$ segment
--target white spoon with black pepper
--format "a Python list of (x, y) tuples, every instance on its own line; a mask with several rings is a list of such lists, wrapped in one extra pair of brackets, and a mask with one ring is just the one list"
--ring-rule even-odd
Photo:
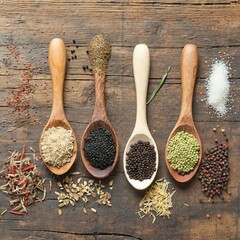
[[(141, 190), (145, 189), (150, 186), (154, 179), (156, 175), (158, 167), (158, 152), (156, 144), (148, 128), (146, 114), (146, 102), (148, 83), (149, 79), (150, 61), (150, 56), (148, 47), (144, 44), (138, 44), (135, 48), (133, 54), (133, 69), (135, 82), (137, 106), (136, 121), (134, 129), (127, 143), (125, 148), (123, 160), (124, 170), (126, 177), (130, 184), (136, 189)], [(134, 149), (138, 149), (138, 153), (134, 156)]]

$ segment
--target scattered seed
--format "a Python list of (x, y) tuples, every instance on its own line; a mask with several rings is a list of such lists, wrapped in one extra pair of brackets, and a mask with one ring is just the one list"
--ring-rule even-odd
[(211, 129), (214, 131), (212, 132), (216, 132), (216, 128)]
[(58, 214), (61, 215), (62, 215), (62, 211), (59, 207), (58, 209)]
[(225, 133), (225, 129), (223, 127), (221, 130), (222, 133)]
[(207, 219), (210, 219), (210, 215), (208, 214), (205, 215)]
[(91, 211), (95, 213), (97, 212), (95, 208), (91, 208)]
[(83, 207), (83, 210), (84, 214), (87, 214), (87, 211), (85, 207)]
[(3, 216), (7, 211), (7, 209), (6, 209), (1, 212), (1, 216)]

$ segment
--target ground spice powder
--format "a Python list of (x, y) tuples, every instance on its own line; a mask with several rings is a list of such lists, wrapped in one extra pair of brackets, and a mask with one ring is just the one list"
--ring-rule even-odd
[(107, 39), (102, 35), (95, 35), (91, 41), (90, 41), (87, 52), (89, 57), (90, 63), (92, 67), (94, 73), (98, 71), (98, 72), (102, 73), (106, 73), (108, 62), (111, 56), (111, 47)]

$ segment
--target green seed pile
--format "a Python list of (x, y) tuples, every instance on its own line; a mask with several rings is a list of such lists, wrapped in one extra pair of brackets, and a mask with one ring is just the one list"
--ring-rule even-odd
[(180, 131), (170, 140), (167, 151), (168, 151), (168, 161), (173, 169), (178, 171), (179, 173), (183, 175), (192, 171), (198, 162), (199, 160), (199, 154), (200, 148), (197, 140), (193, 135), (183, 131)]
[(102, 35), (95, 35), (91, 41), (90, 41), (87, 52), (89, 57), (90, 63), (93, 69), (93, 72), (96, 73), (97, 71), (101, 73), (106, 73), (108, 62), (111, 56), (111, 47), (107, 39)]

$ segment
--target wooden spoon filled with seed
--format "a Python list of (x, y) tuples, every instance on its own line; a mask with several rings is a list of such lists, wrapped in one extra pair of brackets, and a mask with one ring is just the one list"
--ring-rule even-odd
[(202, 146), (200, 138), (195, 126), (193, 119), (192, 112), (192, 106), (194, 87), (196, 78), (198, 63), (198, 50), (196, 45), (190, 44), (186, 44), (182, 51), (181, 60), (181, 72), (182, 92), (182, 96), (181, 111), (178, 120), (171, 133), (169, 137), (166, 145), (165, 156), (166, 164), (170, 173), (175, 180), (182, 183), (186, 182), (192, 179), (196, 173), (200, 165), (201, 160), (202, 156)]
[(88, 48), (88, 54), (91, 66), (93, 70), (95, 82), (95, 104), (93, 113), (91, 121), (85, 131), (81, 140), (80, 149), (82, 160), (88, 172), (93, 176), (100, 179), (105, 178), (112, 172), (117, 162), (118, 158), (119, 146), (117, 136), (115, 131), (110, 123), (106, 112), (104, 91), (105, 89), (106, 73), (108, 64), (111, 54), (111, 48), (107, 39), (102, 35), (96, 35), (90, 42)]
[(63, 40), (56, 38), (50, 42), (48, 59), (51, 76), (52, 78), (53, 90), (52, 111), (49, 119), (42, 132), (40, 140), (40, 151), (41, 157), (47, 168), (53, 173), (57, 175), (61, 175), (65, 173), (70, 169), (74, 162), (76, 158), (77, 152), (77, 144), (75, 135), (67, 119), (64, 111), (63, 100), (63, 95), (64, 83), (66, 68), (66, 49)]

